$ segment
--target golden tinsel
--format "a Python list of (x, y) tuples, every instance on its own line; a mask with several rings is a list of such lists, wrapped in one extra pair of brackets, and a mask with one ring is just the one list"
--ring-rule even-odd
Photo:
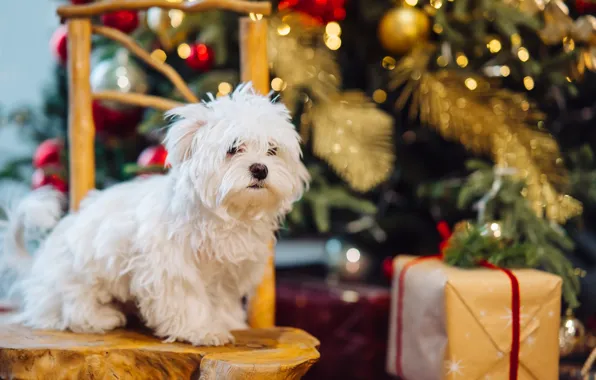
[(571, 76), (575, 79), (580, 79), (583, 77), (585, 70), (596, 71), (596, 17), (589, 15), (581, 16), (574, 20), (569, 14), (569, 9), (563, 1), (559, 0), (552, 0), (546, 4), (544, 11), (544, 28), (540, 30), (539, 34), (543, 42), (548, 45), (554, 45), (563, 44), (564, 51), (569, 52), (579, 48), (578, 59), (571, 68)]
[(392, 140), (393, 122), (390, 116), (376, 107), (362, 92), (343, 93), (339, 88), (341, 81), (340, 68), (335, 59), (335, 55), (323, 43), (324, 29), (306, 15), (297, 13), (283, 13), (271, 18), (268, 44), (270, 60), (274, 74), (283, 80), (281, 95), (286, 105), (292, 110), (297, 104), (302, 104), (304, 109), (301, 121), (301, 134), (305, 140), (312, 138), (313, 151), (316, 156), (326, 161), (334, 171), (354, 189), (360, 191), (367, 191), (388, 178), (393, 169), (394, 155)]
[(424, 46), (418, 48), (409, 56), (403, 59), (394, 70), (390, 88), (404, 87), (396, 105), (401, 108), (411, 98), (410, 116), (420, 116), (421, 122), (434, 128), (446, 139), (457, 141), (475, 153), (489, 153), (497, 166), (518, 168), (517, 175), (528, 183), (525, 193), (536, 213), (560, 224), (582, 212), (581, 202), (561, 193), (567, 183), (567, 175), (557, 143), (550, 135), (538, 127), (544, 116), (524, 95), (499, 88), (480, 76), (463, 75), (446, 69), (438, 72), (428, 72), (426, 68), (434, 47)]
[[(313, 120), (312, 134), (313, 150), (314, 154), (326, 160), (337, 173), (351, 183), (354, 189), (360, 191), (365, 191), (378, 184), (380, 178), (385, 178), (392, 172), (394, 160), (392, 137), (392, 128), (383, 128), (392, 125), (392, 117), (377, 108), (361, 92), (344, 92), (332, 99), (312, 108), (307, 116)], [(370, 122), (375, 119), (375, 123)]]
[(519, 8), (522, 12), (527, 14), (533, 16), (543, 11), (545, 7), (545, 0), (505, 0), (505, 3)]
[(282, 93), (283, 100), (290, 108), (299, 103), (299, 97), (302, 93), (302, 89), (307, 88), (313, 98), (325, 100), (338, 94), (341, 81), (340, 68), (336, 61), (333, 53), (323, 44), (318, 42), (323, 34), (322, 28), (307, 15), (299, 13), (286, 13), (271, 18), (268, 39), (269, 57), (274, 73), (283, 80), (286, 87)]

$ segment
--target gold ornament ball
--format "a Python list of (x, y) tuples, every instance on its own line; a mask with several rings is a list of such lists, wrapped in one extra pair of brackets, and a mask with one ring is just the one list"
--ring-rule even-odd
[(572, 315), (568, 313), (568, 315), (562, 319), (559, 334), (560, 356), (564, 357), (577, 352), (583, 348), (586, 335), (585, 328), (581, 321), (580, 321)]
[(402, 55), (408, 52), (417, 44), (428, 40), (431, 28), (431, 24), (427, 15), (422, 11), (413, 7), (404, 6), (391, 9), (381, 19), (378, 30), (378, 37), (381, 44), (386, 50), (394, 54)]

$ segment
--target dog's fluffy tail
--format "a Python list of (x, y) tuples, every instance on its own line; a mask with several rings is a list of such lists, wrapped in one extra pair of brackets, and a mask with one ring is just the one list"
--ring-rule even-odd
[(12, 282), (29, 270), (32, 262), (32, 254), (29, 250), (26, 237), (32, 236), (34, 240), (41, 239), (43, 235), (57, 224), (63, 214), (64, 196), (59, 192), (48, 187), (41, 188), (32, 192), (25, 191), (23, 185), (8, 182), (0, 185), (0, 215), (4, 214), (7, 220), (0, 220), (0, 287), (3, 293), (10, 290)]

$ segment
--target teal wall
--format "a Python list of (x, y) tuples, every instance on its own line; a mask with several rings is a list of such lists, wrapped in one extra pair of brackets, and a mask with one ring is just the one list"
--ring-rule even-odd
[(58, 19), (55, 15), (55, 9), (59, 2), (55, 0), (0, 0), (0, 105), (4, 108), (32, 102), (37, 104), (41, 103), (41, 90), (51, 77), (53, 59), (49, 47), (49, 40), (58, 23)]
[[(49, 40), (59, 21), (55, 14), (55, 9), (59, 2), (55, 0), (0, 0), (0, 107), (5, 110), (24, 104), (40, 107), (42, 99), (42, 89), (52, 78), (52, 69), (54, 62), (49, 46)], [(30, 155), (33, 147), (27, 145), (19, 136), (18, 127), (11, 125), (0, 125), (0, 166), (10, 157)]]

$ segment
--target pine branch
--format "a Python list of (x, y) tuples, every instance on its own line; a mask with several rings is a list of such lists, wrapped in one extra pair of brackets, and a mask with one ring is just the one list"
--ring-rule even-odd
[[(528, 267), (534, 267), (539, 265), (563, 278), (563, 291), (565, 300), (571, 308), (576, 308), (579, 304), (577, 297), (579, 290), (579, 280), (574, 273), (574, 267), (564, 254), (574, 248), (573, 241), (568, 237), (563, 229), (551, 222), (536, 215), (528, 201), (524, 196), (525, 183), (512, 177), (503, 177), (501, 187), (495, 197), (487, 201), (485, 212), (485, 220), (479, 221), (481, 227), (485, 223), (496, 221), (501, 221), (503, 236), (507, 244), (497, 248), (490, 240), (485, 241), (472, 234), (470, 243), (478, 244), (470, 248), (464, 246), (467, 240), (454, 246), (459, 249), (453, 253), (456, 261), (465, 261), (461, 256), (463, 251), (471, 255), (486, 254), (485, 258), (494, 263), (500, 262)], [(494, 170), (490, 168), (481, 168), (470, 174), (460, 190), (458, 202), (458, 206), (463, 209), (469, 209), (490, 190), (495, 180)], [(522, 246), (526, 253), (519, 252)]]
[(308, 168), (312, 178), (311, 188), (295, 206), (294, 210), (290, 214), (289, 219), (292, 223), (299, 224), (304, 224), (304, 210), (306, 206), (311, 210), (314, 222), (318, 232), (323, 233), (328, 233), (331, 229), (331, 214), (332, 210), (347, 210), (359, 215), (372, 215), (376, 213), (377, 209), (374, 203), (350, 193), (346, 186), (342, 185), (332, 185), (328, 183), (321, 168), (315, 166)]
[(472, 152), (478, 154), (490, 154), (498, 167), (512, 167), (518, 169), (517, 176), (526, 181), (528, 197), (537, 216), (545, 214), (548, 219), (561, 223), (581, 213), (582, 207), (578, 201), (559, 192), (566, 187), (568, 179), (557, 143), (552, 136), (536, 127), (545, 116), (525, 95), (502, 89), (479, 75), (463, 75), (453, 70), (442, 70), (438, 72), (428, 72), (428, 65), (434, 48), (425, 45), (418, 47), (393, 70), (390, 88), (395, 89), (402, 87), (402, 93), (395, 104), (400, 109), (411, 99), (410, 118), (418, 117), (422, 123), (435, 129), (446, 139), (459, 142)]

